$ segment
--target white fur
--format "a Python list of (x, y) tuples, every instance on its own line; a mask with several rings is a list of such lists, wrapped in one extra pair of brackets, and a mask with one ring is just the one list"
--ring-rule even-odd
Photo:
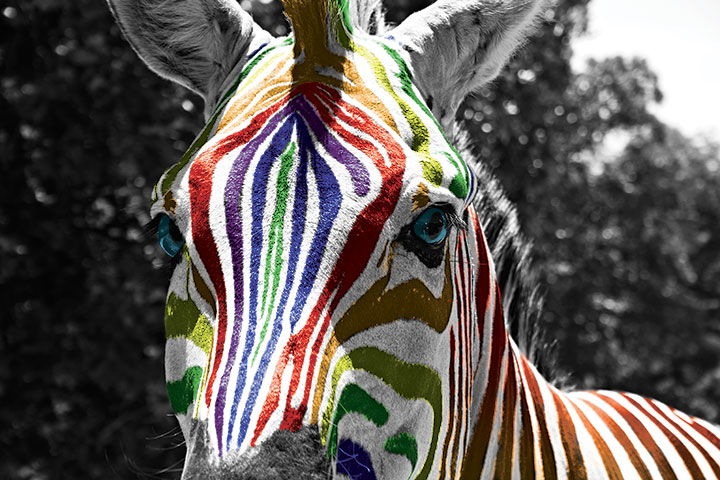
[(423, 10), (412, 15), (392, 31), (392, 35), (410, 54), (415, 81), (432, 107), (434, 113), (446, 130), (453, 124), (455, 112), (460, 102), (469, 94), (495, 78), (512, 54), (527, 37), (546, 2), (542, 0), (474, 0), (470, 1), (440, 0)]
[(161, 76), (170, 79), (201, 95), (208, 106), (214, 105), (220, 92), (220, 86), (231, 71), (240, 63), (244, 63), (246, 55), (262, 44), (271, 40), (272, 36), (256, 24), (249, 15), (241, 9), (238, 3), (231, 0), (107, 0), (124, 34), (138, 54), (152, 70)]

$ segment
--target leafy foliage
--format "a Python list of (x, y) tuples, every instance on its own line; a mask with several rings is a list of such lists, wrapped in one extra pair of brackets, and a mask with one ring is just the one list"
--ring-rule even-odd
[[(162, 316), (167, 272), (154, 241), (143, 233), (151, 184), (184, 150), (202, 124), (200, 100), (149, 73), (122, 38), (103, 2), (43, 0), (8, 0), (0, 13), (0, 296), (0, 447), (4, 451), (0, 478), (92, 478), (148, 476), (174, 477), (163, 469), (179, 465), (184, 456), (163, 383), (162, 354), (164, 341)], [(493, 85), (465, 103), (458, 114), (477, 139), (479, 157), (493, 167), (518, 205), (527, 236), (534, 239), (537, 262), (548, 298), (543, 324), (547, 338), (556, 341), (560, 362), (579, 386), (628, 389), (657, 398), (717, 422), (720, 418), (720, 155), (715, 142), (686, 139), (654, 118), (647, 108), (661, 99), (656, 77), (642, 60), (615, 58), (590, 63), (580, 75), (570, 71), (571, 38), (584, 29), (588, 0), (563, 0), (548, 14), (547, 23)], [(276, 34), (287, 33), (278, 2), (245, 2), (259, 22)], [(388, 1), (390, 19), (396, 22), (430, 2)]]

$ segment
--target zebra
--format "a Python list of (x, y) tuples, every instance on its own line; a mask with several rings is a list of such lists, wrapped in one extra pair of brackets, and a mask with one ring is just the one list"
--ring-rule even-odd
[(490, 172), (468, 160), (464, 135), (454, 124), (455, 110), (466, 95), (491, 81), (535, 26), (544, 6), (543, 0), (440, 0), (389, 30), (378, 0), (282, 0), (293, 34), (274, 39), (232, 0), (109, 0), (126, 38), (152, 70), (200, 94), (205, 99), (207, 124), (178, 163), (169, 168), (154, 187), (151, 212), (162, 249), (172, 258), (173, 268), (165, 311), (167, 389), (188, 448), (182, 478), (308, 478), (687, 479), (720, 478), (720, 429), (653, 400), (626, 393), (603, 391), (563, 391), (545, 379), (533, 364), (524, 332), (515, 340), (509, 333), (506, 316), (528, 326), (537, 304), (532, 274), (523, 270), (529, 251), (518, 230), (515, 212)]

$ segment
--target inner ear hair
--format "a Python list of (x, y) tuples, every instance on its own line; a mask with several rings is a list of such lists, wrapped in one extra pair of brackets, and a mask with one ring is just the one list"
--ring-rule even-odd
[(206, 102), (212, 102), (217, 95), (217, 91), (231, 70), (258, 46), (271, 40), (272, 36), (257, 25), (247, 13), (234, 0), (175, 0), (171, 2), (164, 0), (108, 0), (111, 9), (124, 35), (141, 58), (155, 73), (178, 83), (202, 96)]
[(518, 47), (522, 44), (538, 22), (540, 12), (544, 9), (548, 0), (474, 0), (470, 1), (440, 0), (409, 17), (391, 33), (410, 55), (412, 68), (416, 82), (426, 99), (431, 99), (433, 112), (445, 127), (452, 123), (457, 107), (467, 95), (493, 80)]

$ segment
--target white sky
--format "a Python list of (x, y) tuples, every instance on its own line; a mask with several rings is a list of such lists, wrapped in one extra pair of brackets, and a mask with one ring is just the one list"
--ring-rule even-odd
[(665, 122), (678, 128), (687, 135), (706, 134), (720, 140), (720, 0), (591, 0), (590, 5), (588, 34), (574, 40), (573, 45), (574, 51), (573, 66), (577, 72), (583, 69), (587, 58), (601, 58), (617, 55), (628, 57), (639, 56), (646, 58), (651, 69), (658, 75), (660, 88), (664, 95), (664, 100), (653, 112)]

